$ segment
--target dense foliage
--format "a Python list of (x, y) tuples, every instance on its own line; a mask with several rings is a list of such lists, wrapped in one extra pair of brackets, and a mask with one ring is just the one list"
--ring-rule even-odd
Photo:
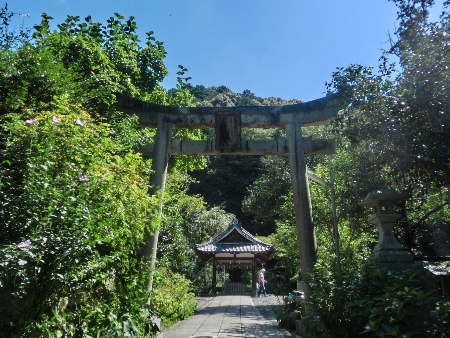
[(167, 192), (164, 204), (164, 211), (165, 215), (161, 227), (157, 257), (159, 266), (168, 268), (173, 272), (187, 276), (193, 283), (194, 293), (199, 294), (204, 290), (210, 288), (212, 283), (212, 270), (199, 263), (194, 249), (196, 244), (204, 243), (227, 228), (230, 223), (234, 220), (235, 216), (218, 207), (208, 208), (202, 196), (187, 194), (188, 187), (192, 180), (188, 175), (182, 175), (172, 172), (165, 188)]
[[(449, 153), (447, 138), (450, 126), (448, 112), (450, 105), (448, 90), (450, 79), (448, 67), (450, 60), (450, 33), (448, 3), (444, 3), (444, 9), (440, 23), (427, 22), (428, 8), (434, 1), (400, 1), (393, 1), (397, 4), (400, 25), (393, 40), (391, 48), (383, 54), (378, 73), (370, 68), (356, 65), (338, 69), (334, 74), (328, 88), (339, 97), (343, 109), (334, 126), (335, 133), (345, 137), (343, 144), (348, 149), (355, 147), (359, 153), (365, 153), (369, 160), (360, 162), (372, 178), (381, 177), (392, 187), (409, 194), (410, 198), (403, 212), (408, 219), (403, 220), (406, 227), (404, 243), (410, 251), (416, 246), (415, 235), (421, 232), (427, 224), (440, 222), (444, 218), (442, 213), (449, 203), (448, 187), (449, 183)], [(428, 201), (437, 191), (441, 197), (439, 205), (429, 205)], [(394, 54), (399, 60), (398, 65), (390, 64), (389, 59)]]
[(361, 335), (367, 337), (447, 337), (450, 332), (448, 317), (449, 303), (448, 299), (439, 299), (435, 282), (423, 269), (420, 265), (414, 266), (409, 270), (395, 273), (386, 269), (378, 269), (370, 264), (366, 265), (359, 273), (342, 273), (319, 261), (311, 278), (312, 294), (310, 303), (314, 308), (314, 312), (307, 312), (303, 305), (303, 323), (306, 327), (311, 337), (353, 337)]
[[(54, 95), (69, 94), (70, 103), (81, 103), (88, 111), (105, 115), (109, 113), (114, 100), (114, 94), (119, 93), (142, 98), (149, 96), (157, 88), (167, 72), (163, 62), (166, 53), (161, 43), (154, 40), (151, 31), (147, 35), (145, 46), (141, 48), (136, 32), (137, 26), (132, 16), (127, 21), (117, 13), (107, 21), (106, 25), (96, 22), (89, 16), (81, 23), (79, 17), (68, 16), (64, 23), (57, 25), (58, 30), (51, 30), (50, 25), (52, 17), (44, 13), (40, 24), (36, 25), (32, 40), (19, 45), (9, 44), (2, 51), (2, 72), (6, 75), (2, 77), (1, 93), (2, 103), (1, 114), (16, 112), (24, 108), (40, 109), (43, 104), (52, 104)], [(25, 74), (21, 72), (24, 68), (28, 70)]]
[(30, 110), (22, 114), (4, 115), (1, 120), (0, 136), (3, 147), (0, 152), (1, 217), (2, 221), (0, 284), (3, 296), (0, 310), (2, 319), (0, 332), (5, 336), (54, 336), (95, 335), (115, 324), (110, 320), (126, 314), (138, 327), (144, 325), (139, 317), (149, 311), (144, 307), (146, 295), (142, 287), (145, 277), (139, 270), (136, 254), (145, 228), (150, 226), (152, 213), (156, 203), (147, 193), (148, 164), (130, 149), (110, 139), (111, 127), (105, 124), (98, 124), (82, 109), (61, 102), (61, 106), (54, 111), (34, 113)]
[(191, 282), (182, 275), (165, 270), (162, 270), (157, 273), (155, 277), (155, 290), (152, 295), (153, 303), (156, 311), (165, 325), (169, 326), (194, 314), (195, 302), (193, 298), (193, 291)]
[[(349, 226), (350, 233), (358, 233), (357, 227), (361, 227), (367, 235), (367, 212), (359, 208), (356, 203), (381, 179), (391, 187), (408, 194), (407, 201), (396, 210), (404, 215), (395, 230), (397, 237), (413, 255), (440, 256), (433, 242), (437, 241), (436, 231), (448, 232), (449, 209), (448, 190), (449, 164), (446, 138), (449, 131), (448, 109), (450, 103), (448, 94), (449, 76), (448, 64), (450, 55), (449, 42), (448, 2), (444, 2), (444, 10), (439, 24), (427, 22), (428, 9), (435, 1), (393, 1), (397, 4), (400, 25), (392, 41), (392, 47), (382, 55), (379, 71), (375, 72), (370, 68), (358, 65), (337, 69), (328, 87), (337, 97), (342, 110), (327, 132), (338, 136), (340, 150), (333, 162), (337, 185), (337, 194), (341, 231), (343, 224)], [(383, 270), (365, 274), (340, 260), (342, 269), (338, 269), (323, 256), (311, 278), (312, 291), (311, 305), (315, 310), (315, 316), (304, 318), (310, 329), (317, 337), (352, 337), (360, 333), (370, 336), (417, 336), (444, 337), (449, 334), (448, 320), (444, 314), (448, 309), (448, 299), (438, 298), (432, 276), (410, 271), (398, 275), (390, 274)], [(388, 63), (392, 54), (399, 59), (398, 65)], [(363, 263), (364, 255), (353, 261)], [(339, 171), (345, 172), (345, 176), (338, 175)]]
[(298, 103), (302, 101), (296, 99), (286, 100), (279, 98), (271, 97), (265, 98), (259, 97), (247, 89), (240, 93), (235, 93), (225, 86), (219, 86), (205, 87), (201, 85), (194, 86), (190, 85), (186, 87), (189, 89), (190, 93), (194, 95), (194, 102), (196, 106), (205, 107), (222, 107), (229, 106), (227, 107), (238, 106), (278, 106)]
[[(184, 68), (179, 71), (179, 84), (174, 95), (168, 94), (159, 84), (167, 72), (163, 63), (165, 49), (149, 33), (144, 48), (139, 43), (134, 19), (125, 20), (118, 14), (108, 20), (106, 25), (94, 22), (88, 16), (82, 24), (78, 17), (70, 17), (54, 31), (50, 29), (51, 16), (44, 14), (32, 37), (30, 30), (11, 31), (10, 22), (14, 16), (5, 6), (0, 11), (2, 22), (0, 33), (0, 155), (0, 223), (2, 235), (0, 239), (0, 290), (3, 298), (0, 307), (0, 337), (94, 337), (151, 336), (156, 332), (157, 315), (167, 325), (192, 313), (194, 306), (189, 284), (183, 275), (165, 275), (181, 284), (183, 296), (178, 299), (175, 292), (181, 286), (168, 283), (157, 292), (163, 300), (174, 296), (174, 308), (168, 314), (161, 305), (155, 310), (147, 306), (148, 294), (145, 287), (148, 277), (138, 258), (144, 232), (152, 230), (156, 222), (157, 198), (148, 194), (149, 163), (132, 150), (136, 142), (148, 142), (153, 132), (136, 129), (136, 119), (116, 112), (114, 107), (116, 92), (161, 103), (189, 105), (192, 97), (185, 88)], [(195, 137), (195, 133), (184, 133), (183, 137)], [(190, 162), (183, 159), (185, 167)]]
[[(236, 217), (254, 234), (276, 247), (275, 257), (267, 266), (271, 292), (286, 294), (294, 288), (299, 276), (299, 257), (288, 162), (285, 157), (208, 157), (208, 169), (201, 169), (206, 159), (181, 157), (171, 163), (164, 199), (164, 218), (157, 220), (156, 196), (148, 196), (149, 163), (131, 150), (134, 145), (150, 140), (154, 132), (135, 129), (136, 120), (114, 111), (117, 93), (161, 104), (205, 107), (292, 104), (300, 101), (258, 97), (249, 90), (236, 94), (226, 87), (190, 86), (185, 67), (179, 66), (177, 88), (167, 91), (160, 84), (166, 74), (164, 46), (149, 32), (144, 43), (138, 41), (136, 22), (116, 14), (104, 24), (71, 16), (51, 31), (51, 17), (45, 13), (33, 33), (23, 28), (17, 33), (7, 28), (13, 16), (5, 6), (0, 12), (3, 24), (0, 28), (0, 213), (0, 290), (3, 296), (0, 306), (0, 337), (39, 336), (151, 336), (156, 328), (157, 315), (167, 326), (193, 313), (193, 294), (210, 291), (212, 268), (198, 263), (193, 248), (223, 230)], [(404, 215), (395, 230), (396, 237), (415, 255), (437, 255), (433, 245), (435, 229), (446, 231), (450, 213), (448, 128), (450, 40), (448, 0), (444, 4), (441, 23), (428, 23), (427, 14), (433, 0), (394, 0), (399, 10), (399, 25), (390, 49), (383, 53), (378, 72), (359, 64), (336, 69), (327, 89), (334, 93), (341, 110), (330, 126), (304, 129), (305, 136), (337, 139), (338, 153), (329, 163), (325, 155), (307, 159), (309, 168), (325, 180), (334, 177), (340, 237), (340, 258), (336, 253), (329, 185), (309, 184), (320, 259), (308, 282), (312, 290), (308, 306), (302, 309), (305, 325), (313, 337), (387, 336), (449, 336), (448, 301), (438, 297), (431, 279), (415, 270), (396, 275), (365, 265), (376, 240), (376, 229), (366, 221), (370, 211), (357, 205), (380, 178), (393, 188), (408, 193), (408, 200), (396, 210)], [(151, 231), (156, 223), (161, 227), (152, 309), (146, 305), (148, 296), (144, 286), (148, 281), (137, 255), (145, 231)], [(257, 139), (283, 137), (284, 130), (243, 130), (243, 138)], [(212, 130), (177, 131), (173, 133), (184, 138), (213, 138)], [(393, 56), (399, 60), (397, 65), (389, 63)]]

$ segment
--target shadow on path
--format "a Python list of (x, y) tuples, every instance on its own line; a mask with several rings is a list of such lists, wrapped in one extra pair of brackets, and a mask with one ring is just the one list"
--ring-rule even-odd
[(279, 329), (276, 320), (265, 320), (255, 305), (251, 296), (245, 296), (222, 295), (203, 298), (201, 301), (200, 308), (195, 311), (195, 315), (185, 320), (178, 322), (170, 328), (161, 332), (156, 338), (223, 338), (227, 337), (239, 338), (250, 337), (261, 338), (265, 337), (274, 338), (295, 337), (290, 332)]

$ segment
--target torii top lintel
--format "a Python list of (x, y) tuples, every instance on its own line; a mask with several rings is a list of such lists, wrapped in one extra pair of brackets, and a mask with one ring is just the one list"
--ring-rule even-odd
[(332, 95), (311, 101), (291, 105), (281, 106), (250, 106), (228, 107), (182, 107), (166, 106), (155, 104), (120, 95), (118, 97), (117, 107), (123, 112), (137, 115), (141, 126), (156, 127), (159, 122), (164, 122), (172, 124), (173, 128), (214, 128), (217, 114), (221, 113), (240, 114), (240, 127), (247, 128), (268, 128), (281, 127), (290, 122), (297, 122), (304, 126), (313, 126), (325, 124), (338, 113)]

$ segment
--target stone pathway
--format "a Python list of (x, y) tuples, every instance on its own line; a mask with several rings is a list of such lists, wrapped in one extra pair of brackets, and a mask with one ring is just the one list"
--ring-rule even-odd
[(196, 312), (196, 314), (188, 319), (179, 322), (168, 329), (161, 332), (156, 338), (232, 338), (248, 338), (252, 337), (259, 338), (273, 338), (296, 337), (289, 332), (279, 329), (276, 320), (267, 320), (263, 318), (255, 305), (251, 296), (234, 296), (230, 295), (224, 296), (220, 296), (211, 297), (210, 302), (203, 308)]

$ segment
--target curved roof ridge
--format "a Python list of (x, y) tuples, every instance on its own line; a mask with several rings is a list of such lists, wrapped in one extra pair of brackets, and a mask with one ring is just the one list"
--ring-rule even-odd
[[(245, 229), (241, 227), (242, 234), (248, 239), (252, 241), (254, 241), (260, 244), (261, 244), (268, 246), (272, 246), (258, 239)], [(251, 238), (248, 238), (249, 237)]]
[(213, 237), (212, 239), (207, 242), (199, 244), (197, 244), (197, 246), (209, 244), (215, 243), (226, 237), (228, 235), (229, 235), (234, 228), (233, 224), (238, 222), (237, 221), (233, 221), (228, 227), (227, 229)]
[[(229, 262), (231, 265), (231, 261), (236, 262), (236, 259), (240, 259), (239, 262), (242, 263), (244, 258), (236, 258), (236, 255), (247, 254), (251, 254), (245, 258), (254, 264), (255, 261), (262, 262), (266, 262), (271, 258), (275, 251), (273, 246), (258, 239), (245, 229), (235, 220), (234, 222), (230, 223), (227, 229), (217, 235), (209, 241), (201, 244), (196, 244), (195, 251), (201, 260), (207, 262)], [(225, 256), (218, 256), (215, 254), (225, 254)]]
[(241, 224), (239, 224), (237, 220), (234, 220), (233, 222), (229, 224), (228, 228), (211, 239), (210, 241), (196, 245), (197, 247), (207, 245), (213, 244), (219, 242), (226, 237), (234, 230), (238, 231), (242, 236), (251, 242), (255, 244), (258, 244), (267, 247), (272, 247), (272, 245), (266, 243), (258, 239), (245, 229), (243, 228)]

